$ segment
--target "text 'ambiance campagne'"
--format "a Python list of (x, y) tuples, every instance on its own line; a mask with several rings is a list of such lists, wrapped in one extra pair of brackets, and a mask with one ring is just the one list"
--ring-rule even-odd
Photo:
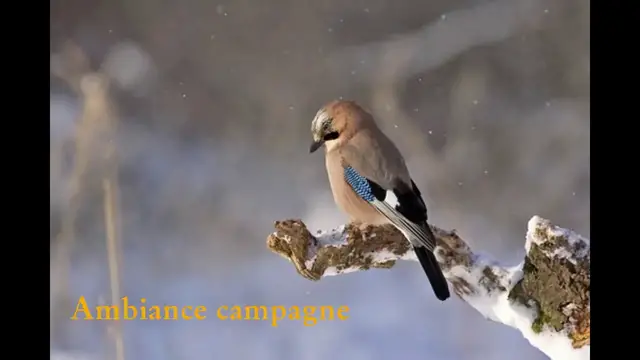
[[(152, 305), (147, 304), (147, 299), (141, 298), (138, 305), (131, 304), (127, 296), (121, 297), (121, 304), (89, 306), (84, 296), (80, 296), (70, 320), (207, 320), (207, 306), (201, 305), (196, 306)], [(344, 305), (337, 307), (327, 305), (321, 306), (290, 306), (286, 307), (281, 305), (270, 306), (262, 305), (223, 305), (216, 308), (216, 318), (220, 320), (239, 320), (270, 321), (273, 327), (277, 327), (279, 322), (286, 320), (302, 321), (305, 326), (315, 326), (319, 321), (348, 320), (349, 307)]]

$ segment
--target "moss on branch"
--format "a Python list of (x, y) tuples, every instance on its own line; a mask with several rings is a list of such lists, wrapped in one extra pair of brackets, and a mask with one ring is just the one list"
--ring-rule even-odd
[[(537, 333), (546, 330), (566, 333), (575, 349), (590, 344), (590, 261), (588, 241), (569, 231), (550, 224), (548, 220), (535, 217), (530, 222), (527, 243), (527, 253), (522, 266), (522, 276), (514, 280), (510, 276), (510, 270), (473, 253), (470, 247), (453, 231), (448, 231), (432, 226), (437, 241), (436, 256), (455, 293), (466, 302), (473, 296), (490, 296), (507, 293), (510, 301), (524, 305), (536, 314), (531, 329)], [(417, 260), (407, 241), (395, 228), (389, 225), (375, 226), (351, 223), (329, 231), (319, 231), (314, 237), (302, 221), (295, 219), (275, 222), (276, 231), (267, 238), (267, 248), (293, 262), (298, 273), (309, 280), (318, 281), (323, 277), (376, 268), (391, 269), (398, 260)]]

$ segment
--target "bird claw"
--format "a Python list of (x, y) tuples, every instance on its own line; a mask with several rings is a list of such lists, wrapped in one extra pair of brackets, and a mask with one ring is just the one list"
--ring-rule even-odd
[(364, 223), (363, 222), (358, 220), (353, 219), (352, 218), (351, 223), (352, 226), (361, 230), (364, 230), (368, 225)]

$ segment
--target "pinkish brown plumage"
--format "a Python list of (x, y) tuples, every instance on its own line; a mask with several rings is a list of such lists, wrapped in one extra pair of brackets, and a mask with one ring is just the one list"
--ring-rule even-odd
[[(437, 298), (443, 301), (450, 296), (447, 283), (432, 252), (435, 247), (435, 238), (427, 223), (427, 210), (419, 190), (411, 178), (402, 155), (394, 144), (377, 126), (372, 116), (355, 102), (338, 100), (328, 103), (317, 112), (311, 127), (314, 142), (310, 149), (312, 153), (324, 144), (327, 171), (334, 199), (339, 208), (350, 216), (351, 220), (376, 225), (391, 223), (402, 232), (412, 245), (421, 264), (431, 283)], [(389, 201), (392, 196), (398, 201), (395, 206)]]

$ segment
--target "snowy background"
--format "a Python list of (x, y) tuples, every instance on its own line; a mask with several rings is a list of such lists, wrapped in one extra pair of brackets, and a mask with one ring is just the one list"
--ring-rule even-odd
[[(473, 246), (513, 265), (523, 257), (527, 220), (537, 214), (589, 237), (589, 3), (577, 0), (441, 1), (339, 0), (262, 2), (245, 0), (213, 2), (192, 0), (170, 1), (135, 0), (109, 1), (55, 0), (51, 2), (52, 70), (61, 67), (59, 53), (66, 41), (74, 41), (89, 58), (93, 71), (99, 69), (112, 79), (110, 98), (121, 116), (117, 147), (120, 153), (124, 255), (123, 293), (133, 298), (145, 297), (155, 303), (207, 305), (209, 318), (205, 321), (127, 322), (124, 328), (126, 359), (155, 360), (244, 359), (277, 360), (496, 359), (545, 359), (514, 330), (490, 322), (457, 298), (439, 304), (416, 263), (401, 264), (392, 271), (377, 270), (333, 277), (314, 283), (297, 276), (292, 265), (266, 250), (265, 241), (275, 220), (301, 217), (311, 228), (336, 226), (345, 221), (331, 201), (321, 154), (308, 155), (309, 127), (316, 110), (331, 98), (354, 98), (374, 112), (381, 126), (405, 153), (416, 182), (425, 195), (432, 221), (440, 227), (455, 228)], [(109, 354), (104, 322), (70, 322), (68, 309), (81, 294), (93, 303), (110, 298), (101, 199), (98, 163), (91, 163), (84, 188), (74, 244), (68, 279), (52, 276), (52, 353), (100, 360)], [(68, 209), (74, 128), (82, 104), (72, 89), (51, 70), (51, 153), (64, 154), (51, 167), (51, 248), (55, 255), (60, 224)], [(234, 304), (351, 306), (349, 321), (323, 322), (305, 329), (300, 322), (284, 322), (277, 329), (264, 322), (222, 322), (215, 318), (215, 307)], [(61, 261), (52, 254), (52, 270)]]

